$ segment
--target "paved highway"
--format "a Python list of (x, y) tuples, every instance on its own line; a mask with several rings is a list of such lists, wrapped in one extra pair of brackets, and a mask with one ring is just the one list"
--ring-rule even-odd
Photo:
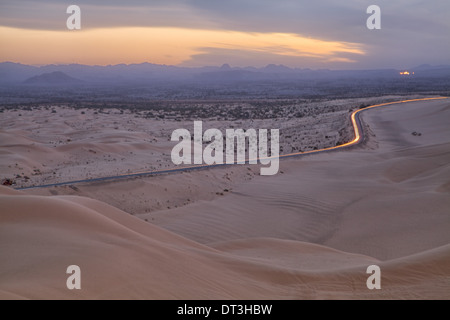
[[(219, 167), (238, 165), (239, 164), (217, 164), (215, 165), (200, 165), (162, 170), (158, 170), (142, 172), (130, 173), (119, 175), (96, 178), (70, 181), (48, 184), (39, 185), (15, 188), (17, 190), (22, 190), (53, 187), (79, 184), (84, 183), (102, 182), (141, 177), (159, 175), (163, 174), (184, 172)], [(351, 119), (354, 130), (354, 139), (351, 141), (341, 145), (333, 147), (317, 150), (280, 155), (278, 158), (288, 158), (333, 151), (334, 150), (352, 147), (363, 142), (365, 138), (360, 116), (362, 112), (371, 109), (391, 105), (419, 101), (423, 101), (449, 99), (446, 97), (439, 97), (437, 98), (428, 98), (398, 101), (374, 105), (354, 111), (351, 115)]]

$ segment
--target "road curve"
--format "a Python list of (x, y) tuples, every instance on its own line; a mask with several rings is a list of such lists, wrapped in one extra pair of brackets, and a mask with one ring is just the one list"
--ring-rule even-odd
[[(200, 165), (162, 170), (158, 170), (142, 172), (130, 173), (119, 175), (96, 178), (70, 181), (48, 184), (14, 188), (17, 190), (22, 190), (53, 187), (60, 186), (73, 185), (83, 183), (87, 183), (113, 181), (121, 179), (158, 175), (170, 173), (184, 172), (209, 168), (230, 166), (239, 164), (240, 163), (229, 164), (223, 163), (225, 164), (205, 165)], [(310, 154), (314, 154), (332, 151), (334, 150), (348, 148), (359, 144), (363, 142), (365, 138), (360, 116), (362, 112), (371, 109), (391, 105), (419, 101), (425, 101), (449, 99), (446, 97), (439, 97), (435, 98), (428, 98), (405, 100), (380, 104), (369, 106), (365, 108), (354, 111), (351, 115), (351, 119), (354, 130), (354, 139), (351, 141), (341, 145), (322, 149), (303, 152), (293, 153), (278, 156), (279, 159), (283, 158), (296, 157)], [(256, 160), (267, 159), (275, 159), (275, 157), (270, 157), (266, 158), (259, 158)]]

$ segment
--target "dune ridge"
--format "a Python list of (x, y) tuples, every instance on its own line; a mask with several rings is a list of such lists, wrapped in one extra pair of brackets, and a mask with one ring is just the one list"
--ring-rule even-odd
[[(216, 244), (210, 247), (199, 244), (142, 221), (106, 204), (87, 198), (61, 196), (52, 197), (31, 196), (0, 187), (2, 252), (8, 259), (2, 259), (0, 277), (2, 299), (81, 298), (95, 299), (118, 298), (179, 299), (204, 298), (237, 299), (264, 298), (268, 299), (289, 298), (378, 298), (403, 293), (410, 285), (430, 298), (439, 296), (448, 284), (450, 247), (446, 246), (407, 258), (380, 264), (384, 271), (383, 284), (390, 287), (388, 291), (369, 292), (365, 287), (365, 270), (368, 265), (381, 262), (369, 257), (346, 253), (318, 245), (292, 241), (272, 239), (255, 239)], [(82, 270), (82, 291), (72, 291), (65, 288), (65, 269), (72, 264), (78, 264)], [(425, 291), (430, 282), (435, 283), (444, 279), (440, 289), (430, 292)], [(433, 267), (431, 278), (429, 266)]]

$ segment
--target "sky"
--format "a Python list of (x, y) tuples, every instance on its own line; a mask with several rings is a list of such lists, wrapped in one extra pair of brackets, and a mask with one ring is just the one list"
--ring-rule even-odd
[[(243, 67), (249, 66), (260, 67), (270, 64), (282, 64), (290, 67), (318, 69), (370, 69), (391, 68), (404, 69), (423, 64), (439, 65), (450, 64), (450, 1), (446, 0), (315, 0), (149, 0), (110, 1), (80, 0), (35, 0), (31, 1), (11, 0), (0, 0), (0, 62), (8, 61), (34, 65), (78, 63), (92, 65), (126, 64), (146, 62), (191, 67), (229, 65)], [(70, 15), (66, 13), (67, 6), (77, 4), (81, 10), (81, 30), (69, 30), (65, 24)], [(369, 30), (365, 24), (370, 15), (365, 11), (373, 3), (381, 8), (381, 30)]]

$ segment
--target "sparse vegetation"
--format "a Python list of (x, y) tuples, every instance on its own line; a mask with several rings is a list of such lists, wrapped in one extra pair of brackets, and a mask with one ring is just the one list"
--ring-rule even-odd
[[(89, 179), (92, 166), (100, 169), (99, 176), (141, 170), (151, 170), (174, 167), (170, 159), (171, 134), (174, 129), (183, 128), (191, 129), (194, 120), (202, 120), (204, 124), (203, 130), (213, 127), (221, 130), (237, 128), (249, 129), (276, 128), (280, 130), (280, 154), (303, 152), (341, 145), (353, 139), (353, 129), (349, 118), (350, 113), (364, 105), (370, 105), (399, 100), (407, 97), (387, 96), (356, 99), (262, 99), (233, 101), (225, 100), (203, 101), (151, 101), (136, 103), (103, 103), (40, 104), (9, 106), (3, 106), (4, 114), (1, 118), (1, 127), (6, 129), (10, 126), (14, 127), (14, 120), (19, 113), (29, 120), (28, 111), (46, 115), (40, 122), (45, 126), (63, 119), (68, 132), (77, 133), (69, 136), (63, 133), (49, 138), (37, 125), (30, 133), (40, 146), (48, 148), (72, 147), (74, 156), (63, 160), (57, 160), (58, 164), (49, 164), (31, 168), (23, 163), (12, 165), (5, 172), (4, 178), (13, 180), (18, 186), (27, 186), (46, 181), (60, 181), (80, 178), (78, 174), (70, 172), (70, 168), (79, 168)], [(120, 132), (119, 136), (126, 136), (125, 132), (129, 132), (131, 138), (120, 138), (117, 153), (106, 153), (95, 147), (82, 148), (77, 142), (79, 138), (92, 143), (105, 143), (96, 140), (96, 133), (103, 128)], [(149, 145), (143, 149), (128, 150), (135, 143), (141, 146)], [(164, 151), (147, 151), (155, 147), (159, 148), (162, 143)], [(90, 121), (85, 121), (76, 116), (82, 114)], [(153, 160), (149, 164), (148, 159), (150, 155)], [(417, 98), (420, 96), (411, 96), (407, 98)]]

